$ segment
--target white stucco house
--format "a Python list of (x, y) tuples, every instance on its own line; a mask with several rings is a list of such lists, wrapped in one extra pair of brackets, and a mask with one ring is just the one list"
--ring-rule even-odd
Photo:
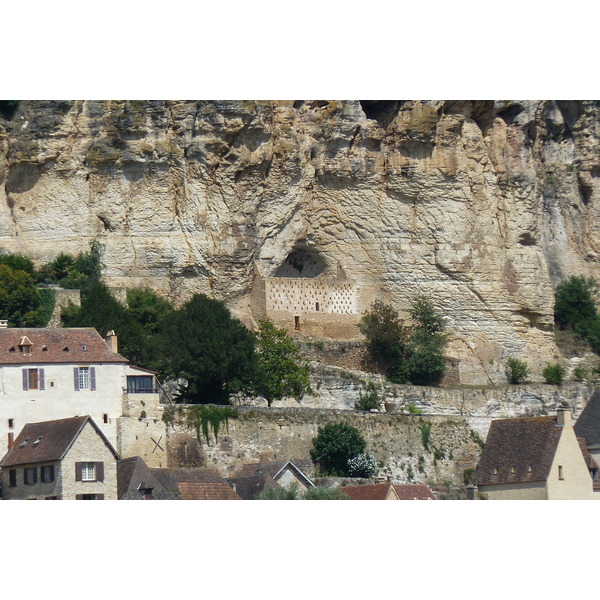
[[(12, 328), (0, 326), (0, 457), (7, 452), (25, 424), (88, 415), (92, 418), (107, 439), (115, 448), (119, 448), (117, 419), (123, 415), (129, 416), (132, 406), (147, 406), (147, 410), (157, 409), (159, 404), (155, 377), (152, 372), (130, 365), (126, 358), (117, 353), (117, 336), (111, 331), (104, 340), (94, 328), (62, 328), (52, 329)], [(148, 402), (139, 403), (142, 397)]]

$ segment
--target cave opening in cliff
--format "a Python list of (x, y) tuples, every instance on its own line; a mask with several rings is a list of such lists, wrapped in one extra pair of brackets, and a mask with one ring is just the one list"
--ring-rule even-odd
[(318, 277), (326, 271), (327, 267), (327, 263), (321, 255), (316, 249), (309, 247), (295, 247), (289, 254), (286, 259), (280, 266), (275, 274), (275, 277), (300, 278), (298, 277), (314, 278)]
[(360, 100), (359, 102), (363, 111), (368, 119), (374, 120), (385, 130), (397, 115), (404, 101), (394, 100), (386, 100), (382, 101), (370, 100)]

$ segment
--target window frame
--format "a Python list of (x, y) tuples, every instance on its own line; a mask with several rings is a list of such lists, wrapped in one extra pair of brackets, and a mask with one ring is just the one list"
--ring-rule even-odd
[(96, 464), (95, 462), (83, 462), (81, 469), (81, 482), (90, 482), (97, 481)]
[(41, 482), (46, 483), (50, 483), (55, 481), (55, 472), (54, 465), (42, 465), (40, 469), (40, 478)]
[(24, 485), (34, 485), (37, 483), (38, 479), (37, 471), (37, 467), (25, 467), (23, 470)]

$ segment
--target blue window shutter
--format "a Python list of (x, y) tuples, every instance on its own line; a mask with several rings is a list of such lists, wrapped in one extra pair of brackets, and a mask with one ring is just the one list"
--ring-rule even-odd
[(28, 369), (22, 369), (22, 376), (23, 386), (23, 390), (26, 391), (28, 390)]
[(75, 391), (79, 391), (79, 369), (78, 367), (74, 367), (74, 389)]
[(90, 387), (91, 391), (95, 391), (96, 389), (96, 368), (94, 367), (90, 367)]
[(44, 368), (43, 370), (42, 368), (38, 370), (39, 376), (39, 389), (41, 390), (45, 390), (45, 375)]

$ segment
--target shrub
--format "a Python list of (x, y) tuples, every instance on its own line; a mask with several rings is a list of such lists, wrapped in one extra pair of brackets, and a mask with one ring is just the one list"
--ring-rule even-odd
[(382, 409), (383, 401), (379, 395), (376, 386), (372, 381), (367, 384), (367, 393), (363, 395), (362, 392), (359, 392), (359, 398), (355, 405), (355, 409), (365, 411), (378, 410)]
[(510, 383), (515, 384), (520, 384), (526, 382), (529, 378), (530, 374), (528, 366), (526, 362), (522, 360), (515, 358), (509, 358), (507, 361), (507, 368), (509, 372), (508, 376)]
[(335, 487), (327, 488), (329, 487), (314, 487), (308, 489), (302, 498), (305, 500), (348, 500), (350, 499), (348, 495), (344, 493), (342, 489)]
[(587, 371), (582, 367), (579, 366), (574, 369), (573, 374), (573, 375), (578, 382), (582, 382), (586, 380), (588, 375)]
[(366, 442), (356, 427), (341, 423), (330, 423), (318, 429), (318, 434), (313, 440), (313, 447), (310, 452), (311, 458), (319, 467), (322, 475), (341, 476), (348, 476), (349, 472), (348, 461), (365, 451)]
[(300, 500), (300, 492), (297, 484), (293, 484), (287, 488), (273, 486), (266, 489), (256, 496), (257, 500)]
[(350, 477), (372, 478), (377, 472), (377, 463), (371, 454), (367, 452), (368, 453), (362, 453), (348, 460), (348, 473)]
[(544, 369), (542, 374), (547, 384), (560, 385), (564, 378), (565, 372), (565, 368), (559, 363), (549, 363)]

